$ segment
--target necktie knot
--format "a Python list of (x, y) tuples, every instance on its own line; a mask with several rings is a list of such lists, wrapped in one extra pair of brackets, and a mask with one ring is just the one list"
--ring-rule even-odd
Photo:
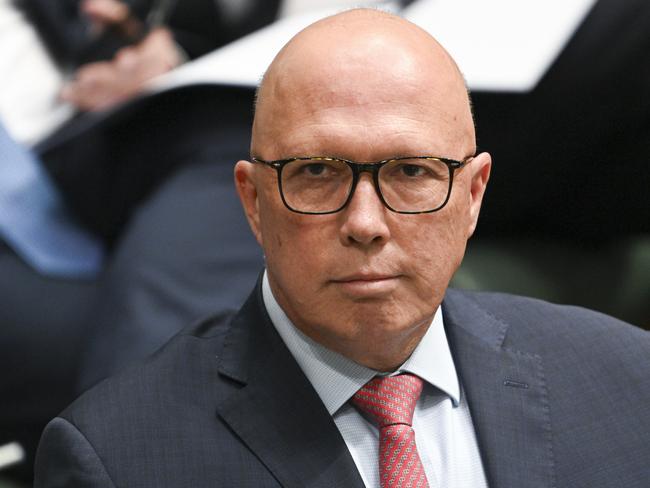
[(374, 378), (361, 388), (353, 397), (351, 401), (354, 406), (367, 416), (380, 428), (392, 425), (401, 424), (411, 426), (414, 409), (423, 387), (423, 383), (420, 378), (411, 374), (402, 374), (395, 376), (379, 376)]

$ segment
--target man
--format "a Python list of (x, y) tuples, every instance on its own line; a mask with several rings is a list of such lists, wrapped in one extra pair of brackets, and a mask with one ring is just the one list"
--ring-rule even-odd
[(249, 223), (266, 256), (266, 270), (255, 291), (237, 314), (215, 317), (181, 333), (147, 363), (96, 386), (47, 426), (38, 452), (36, 486), (288, 486), (351, 487), (371, 486), (572, 487), (641, 486), (647, 479), (650, 340), (645, 332), (593, 312), (504, 295), (462, 293), (446, 289), (475, 227), (492, 162), (488, 153), (475, 154), (474, 132), (468, 96), (454, 60), (426, 33), (397, 17), (371, 10), (353, 10), (319, 21), (293, 38), (272, 63), (260, 87), (249, 161), (236, 163), (235, 180)]

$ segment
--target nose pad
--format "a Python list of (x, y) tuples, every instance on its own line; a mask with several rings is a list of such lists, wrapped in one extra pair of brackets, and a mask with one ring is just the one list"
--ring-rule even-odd
[[(365, 200), (374, 200), (380, 207), (384, 207), (380, 194), (370, 171), (364, 170), (359, 176), (349, 203), (348, 206), (350, 206), (360, 199)], [(367, 204), (368, 202), (361, 201), (362, 204)]]

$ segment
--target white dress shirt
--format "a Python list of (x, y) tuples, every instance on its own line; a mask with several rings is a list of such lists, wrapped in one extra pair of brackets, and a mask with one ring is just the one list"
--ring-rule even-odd
[[(445, 334), (441, 309), (437, 309), (431, 325), (412, 355), (394, 374), (409, 372), (425, 380), (423, 391), (415, 409), (413, 423), (418, 450), (431, 488), (437, 487), (454, 488), (486, 488), (487, 484), (467, 403), (462, 391)], [(299, 331), (291, 322), (274, 298), (265, 272), (263, 280), (263, 300), (271, 320), (283, 340), (332, 416), (348, 448), (367, 488), (380, 488), (378, 464), (379, 430), (361, 415), (348, 401), (360, 388), (378, 373), (320, 345)]]

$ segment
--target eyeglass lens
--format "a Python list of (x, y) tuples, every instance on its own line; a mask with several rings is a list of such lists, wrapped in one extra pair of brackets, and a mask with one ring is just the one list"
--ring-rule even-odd
[[(343, 160), (330, 160), (314, 159), (312, 160), (294, 160), (284, 166), (281, 177), (281, 186), (286, 203), (293, 209), (301, 212), (320, 213), (336, 211), (344, 205), (348, 198), (353, 184), (354, 176), (352, 168)], [(436, 159), (413, 158), (389, 161), (380, 168), (378, 175), (379, 189), (386, 204), (394, 210), (400, 212), (424, 212), (436, 209), (446, 201), (449, 190), (450, 171), (445, 163)]]

